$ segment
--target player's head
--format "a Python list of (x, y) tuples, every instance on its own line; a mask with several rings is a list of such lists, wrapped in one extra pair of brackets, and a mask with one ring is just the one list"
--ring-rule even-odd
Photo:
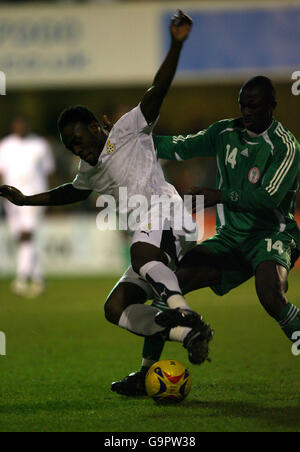
[(11, 121), (11, 131), (12, 133), (21, 137), (23, 137), (27, 135), (28, 131), (28, 122), (26, 118), (24, 116), (20, 115), (16, 115)]
[(274, 87), (270, 79), (264, 76), (257, 76), (247, 81), (242, 87), (239, 94), (239, 103), (245, 127), (249, 130), (257, 134), (261, 133), (268, 128), (272, 121), (273, 116), (273, 112), (277, 104), (276, 101), (276, 95)]
[(97, 164), (101, 152), (105, 143), (107, 136), (94, 114), (87, 108), (83, 106), (75, 106), (65, 109), (60, 115), (58, 121), (58, 127), (61, 139), (66, 148), (70, 150), (74, 155), (78, 156), (83, 160), (93, 166)]

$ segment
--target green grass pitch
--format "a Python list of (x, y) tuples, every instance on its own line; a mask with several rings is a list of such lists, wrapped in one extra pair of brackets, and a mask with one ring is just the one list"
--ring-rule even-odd
[[(292, 356), (290, 343), (273, 320), (267, 316), (257, 301), (253, 280), (220, 299), (207, 289), (190, 294), (188, 298), (192, 306), (200, 311), (215, 329), (215, 339), (212, 346), (212, 362), (198, 367), (189, 365), (185, 351), (180, 344), (168, 343), (162, 358), (174, 358), (186, 364), (191, 370), (193, 385), (190, 395), (182, 404), (170, 406), (159, 406), (147, 398), (135, 399), (118, 396), (110, 391), (111, 382), (138, 368), (141, 358), (142, 339), (106, 322), (103, 313), (103, 303), (116, 278), (91, 278), (87, 279), (55, 279), (49, 281), (47, 295), (35, 300), (26, 300), (13, 296), (9, 290), (9, 281), (0, 280), (0, 330), (5, 332), (7, 339), (7, 356), (0, 356), (0, 380), (1, 388), (0, 411), (0, 431), (87, 431), (110, 432), (178, 432), (227, 431), (300, 431), (300, 357)], [(289, 300), (300, 306), (300, 274), (295, 271), (290, 278)]]

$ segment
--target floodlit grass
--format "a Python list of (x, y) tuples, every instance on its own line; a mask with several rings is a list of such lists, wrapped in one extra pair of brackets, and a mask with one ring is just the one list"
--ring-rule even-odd
[[(188, 363), (186, 352), (180, 344), (168, 343), (161, 358), (174, 358), (186, 364), (191, 370), (193, 385), (190, 395), (182, 404), (171, 406), (160, 406), (145, 398), (137, 399), (121, 397), (109, 391), (111, 382), (138, 368), (141, 360), (142, 339), (110, 324), (104, 319), (103, 306), (107, 294), (115, 282), (114, 278), (80, 279), (57, 279), (49, 281), (46, 295), (35, 300), (27, 300), (16, 297), (9, 292), (9, 281), (0, 281), (0, 330), (5, 332), (7, 339), (7, 357), (0, 356), (0, 379), (1, 389), (0, 412), (0, 431), (87, 431), (110, 432), (191, 432), (214, 431), (300, 431), (300, 357), (292, 356), (290, 343), (273, 320), (267, 316), (257, 301), (252, 280), (225, 297), (219, 298), (209, 290), (198, 291), (188, 296), (191, 305), (202, 313), (215, 329), (215, 339), (212, 346), (212, 362), (196, 367)], [(300, 306), (300, 274), (295, 272), (290, 276), (289, 300)]]

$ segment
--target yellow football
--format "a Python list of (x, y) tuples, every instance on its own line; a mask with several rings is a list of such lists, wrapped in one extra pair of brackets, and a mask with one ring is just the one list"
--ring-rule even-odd
[(168, 401), (181, 402), (190, 392), (192, 383), (190, 374), (187, 368), (179, 362), (175, 360), (162, 360), (155, 363), (149, 370), (146, 376), (145, 385), (148, 396), (159, 402)]

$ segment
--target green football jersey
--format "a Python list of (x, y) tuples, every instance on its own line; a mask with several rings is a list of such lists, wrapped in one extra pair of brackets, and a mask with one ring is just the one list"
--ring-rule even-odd
[(275, 119), (267, 130), (258, 136), (245, 129), (240, 118), (222, 120), (213, 124), (207, 129), (193, 135), (183, 136), (153, 136), (154, 141), (159, 159), (183, 160), (203, 156), (215, 156), (217, 160), (217, 188), (222, 191), (222, 204), (217, 205), (217, 229), (228, 228), (241, 233), (245, 233), (264, 230), (269, 231), (288, 232), (293, 236), (300, 247), (300, 233), (295, 218), (296, 198), (298, 187), (298, 176), (300, 161), (300, 145), (292, 134)]

